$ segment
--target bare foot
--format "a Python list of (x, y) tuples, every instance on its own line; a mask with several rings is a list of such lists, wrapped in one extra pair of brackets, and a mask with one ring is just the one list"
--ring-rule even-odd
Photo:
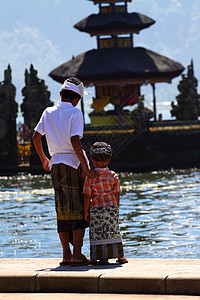
[(72, 257), (71, 261), (74, 262), (81, 262), (85, 260), (86, 259), (88, 259), (86, 255), (85, 257), (85, 255), (81, 253), (81, 255), (77, 256), (72, 256)]
[(70, 263), (72, 258), (72, 255), (69, 256), (68, 254), (67, 256), (63, 256), (63, 258), (62, 262), (65, 263)]
[(116, 261), (120, 264), (128, 263), (128, 261), (125, 257), (121, 257)]
[(100, 265), (108, 265), (109, 264), (108, 259), (104, 259), (102, 260), (101, 260), (97, 263)]

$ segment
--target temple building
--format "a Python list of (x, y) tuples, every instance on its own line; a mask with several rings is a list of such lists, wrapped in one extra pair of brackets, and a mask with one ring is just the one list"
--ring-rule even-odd
[[(91, 37), (96, 35), (97, 41), (97, 49), (93, 49), (80, 54), (51, 71), (49, 75), (53, 79), (61, 83), (69, 76), (75, 76), (82, 80), (86, 86), (95, 86), (95, 95), (92, 106), (94, 110), (90, 115), (91, 125), (105, 126), (105, 124), (112, 125), (117, 125), (121, 123), (132, 124), (133, 122), (130, 112), (124, 109), (125, 106), (133, 105), (138, 102), (138, 98), (141, 97), (141, 86), (149, 83), (152, 87), (153, 115), (155, 122), (157, 118), (156, 106), (155, 83), (160, 82), (166, 82), (170, 83), (173, 78), (181, 74), (184, 68), (181, 64), (168, 58), (143, 47), (134, 47), (134, 34), (139, 34), (142, 30), (146, 29), (155, 23), (153, 19), (136, 12), (128, 13), (128, 2), (132, 2), (132, 0), (90, 0), (99, 7), (99, 13), (90, 15), (73, 26), (80, 31), (89, 33)], [(109, 103), (114, 104), (114, 110), (106, 113), (103, 108)]]
[[(93, 110), (89, 115), (91, 124), (85, 124), (82, 144), (87, 153), (92, 143), (101, 140), (110, 144), (113, 150), (113, 154), (110, 167), (117, 171), (144, 171), (175, 167), (181, 167), (195, 166), (200, 160), (200, 154), (199, 150), (200, 144), (200, 124), (198, 120), (199, 106), (199, 96), (196, 91), (197, 83), (193, 77), (193, 64), (189, 67), (187, 76), (183, 76), (178, 88), (180, 93), (177, 97), (177, 104), (173, 103), (171, 112), (177, 119), (162, 121), (161, 116), (157, 116), (156, 103), (156, 83), (169, 83), (184, 71), (183, 65), (167, 57), (145, 48), (134, 45), (134, 35), (139, 34), (144, 30), (155, 24), (155, 20), (136, 12), (128, 13), (128, 4), (133, 0), (89, 0), (98, 6), (99, 12), (88, 16), (73, 26), (81, 32), (85, 32), (97, 38), (97, 48), (82, 53), (52, 70), (49, 75), (53, 79), (61, 83), (70, 76), (75, 76), (82, 80), (86, 87), (94, 87), (95, 93), (92, 105)], [(148, 84), (152, 87), (152, 95), (153, 111), (144, 106), (145, 95), (141, 95), (141, 86)], [(187, 109), (184, 108), (185, 102), (185, 96), (187, 96)], [(84, 113), (84, 100), (81, 107)], [(113, 109), (108, 106), (111, 102)], [(192, 122), (187, 119), (192, 117)], [(195, 96), (191, 103), (191, 97)]]

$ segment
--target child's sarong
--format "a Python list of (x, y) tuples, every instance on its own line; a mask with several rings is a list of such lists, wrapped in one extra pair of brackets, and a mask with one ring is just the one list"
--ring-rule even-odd
[(61, 163), (59, 164), (54, 164), (52, 167), (52, 180), (55, 193), (55, 205), (57, 217), (57, 226), (58, 232), (62, 232), (85, 228), (88, 227), (88, 222), (85, 221), (84, 216), (84, 210), (83, 187), (83, 180), (81, 166), (77, 169)]
[(119, 215), (119, 211), (118, 206), (108, 206), (104, 207), (99, 207), (95, 208), (91, 207), (90, 210), (90, 255), (92, 260), (100, 260), (112, 258), (119, 258), (124, 256), (123, 251), (122, 238), (119, 229), (118, 221)]

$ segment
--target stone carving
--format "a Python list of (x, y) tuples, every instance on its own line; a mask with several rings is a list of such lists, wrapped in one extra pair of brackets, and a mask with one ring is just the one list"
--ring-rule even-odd
[(1, 166), (5, 165), (16, 164), (17, 162), (17, 149), (16, 126), (16, 120), (18, 109), (18, 105), (15, 101), (16, 89), (12, 82), (12, 77), (11, 73), (12, 73), (10, 65), (8, 67), (4, 72), (4, 81), (0, 83), (0, 124), (1, 128), (0, 135), (0, 162)]
[(179, 120), (197, 120), (199, 115), (200, 115), (200, 98), (197, 92), (198, 80), (194, 77), (193, 62), (192, 60), (191, 63), (188, 67), (187, 70), (187, 75), (183, 74), (182, 76), (182, 80), (180, 81), (178, 85), (179, 95), (176, 97), (177, 101), (177, 105), (174, 104), (174, 102), (171, 103), (172, 109), (170, 112), (172, 117), (174, 116)]

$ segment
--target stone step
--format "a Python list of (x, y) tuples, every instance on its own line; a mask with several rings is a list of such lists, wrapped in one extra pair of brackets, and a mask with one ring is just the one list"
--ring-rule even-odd
[(87, 294), (67, 293), (69, 294), (63, 293), (28, 293), (30, 294), (24, 293), (3, 293), (1, 294), (0, 295), (0, 300), (55, 300), (64, 300), (68, 299), (73, 300), (124, 300), (196, 300), (200, 299), (200, 297), (198, 296), (194, 296), (174, 295), (148, 295), (140, 294), (142, 295), (132, 294)]
[(95, 293), (104, 294), (102, 293), (116, 294), (148, 294), (183, 295), (200, 295), (200, 260), (194, 260), (144, 259), (129, 259), (129, 264), (120, 265), (111, 260), (111, 265), (101, 266), (59, 266), (60, 259), (55, 258), (51, 259), (46, 258), (42, 259), (30, 259), (0, 259), (0, 292), (5, 293), (9, 292), (28, 293)]

